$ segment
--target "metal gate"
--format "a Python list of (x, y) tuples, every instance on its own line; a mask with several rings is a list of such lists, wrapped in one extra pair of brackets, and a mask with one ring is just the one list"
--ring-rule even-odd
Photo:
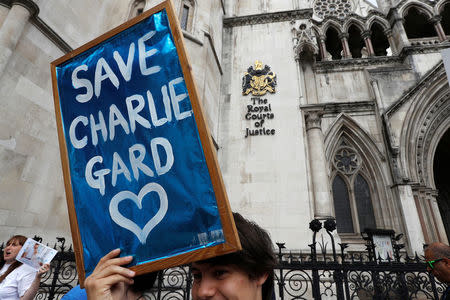
[[(438, 299), (447, 286), (439, 282), (427, 271), (423, 259), (417, 255), (410, 257), (403, 251), (404, 245), (398, 243), (398, 239), (392, 239), (393, 257), (385, 259), (376, 256), (374, 244), (367, 240), (365, 251), (355, 252), (348, 251), (348, 245), (344, 243), (335, 243), (333, 232), (337, 228), (333, 219), (324, 221), (314, 220), (309, 224), (312, 231), (312, 240), (308, 253), (296, 253), (286, 249), (284, 243), (277, 243), (278, 249), (277, 253), (278, 263), (275, 269), (275, 294), (277, 299), (348, 299)], [(74, 254), (72, 247), (66, 247), (64, 238), (58, 238), (58, 242), (53, 246), (59, 252), (51, 264), (51, 269), (42, 280), (36, 299), (43, 300), (50, 300), (59, 299), (78, 283)], [(159, 274), (156, 287), (149, 291), (143, 298), (159, 300), (170, 299), (190, 299), (190, 289), (193, 284), (188, 265), (169, 269)], [(322, 231), (322, 236), (317, 235)]]

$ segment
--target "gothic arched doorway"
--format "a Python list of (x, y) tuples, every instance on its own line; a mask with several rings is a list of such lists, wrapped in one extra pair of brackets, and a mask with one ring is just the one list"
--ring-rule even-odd
[(439, 142), (435, 154), (433, 164), (433, 169), (435, 185), (438, 192), (437, 200), (439, 208), (447, 235), (450, 241), (450, 181), (448, 177), (448, 171), (450, 168), (450, 159), (449, 155), (450, 151), (450, 129), (448, 129)]

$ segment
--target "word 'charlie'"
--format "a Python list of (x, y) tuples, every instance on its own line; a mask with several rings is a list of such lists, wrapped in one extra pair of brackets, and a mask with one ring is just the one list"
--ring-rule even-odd
[[(159, 87), (151, 88), (142, 94), (139, 93), (124, 97), (125, 109), (120, 110), (116, 104), (112, 104), (106, 109), (77, 116), (72, 120), (69, 129), (69, 141), (75, 149), (82, 149), (89, 145), (96, 147), (99, 143), (113, 142), (119, 131), (127, 135), (134, 134), (138, 126), (146, 130), (159, 127), (170, 122), (174, 119), (179, 121), (192, 116), (192, 110), (182, 110), (180, 103), (189, 96), (185, 93), (177, 94), (177, 85), (185, 83), (183, 77), (178, 77)], [(105, 195), (105, 182), (108, 175), (112, 187), (116, 186), (119, 174), (123, 176), (128, 181), (139, 179), (140, 172), (149, 177), (161, 176), (169, 171), (173, 165), (174, 161), (172, 146), (169, 140), (163, 137), (154, 137), (149, 142), (149, 153), (151, 160), (146, 159), (147, 151), (145, 144), (138, 143), (129, 146), (127, 154), (113, 152), (106, 162), (100, 154), (90, 158), (85, 167), (85, 180), (91, 188), (98, 189), (101, 195)], [(117, 89), (131, 80), (133, 72), (133, 63), (135, 56), (135, 42), (129, 44), (126, 62), (118, 51), (114, 51), (112, 57), (108, 60), (102, 57), (97, 60), (92, 83), (88, 75), (89, 67), (85, 64), (76, 67), (72, 72), (72, 86), (77, 90), (81, 89), (80, 93), (74, 97), (76, 101), (83, 104), (92, 100), (94, 96), (100, 101), (106, 101), (100, 98), (102, 90), (102, 84), (109, 82)], [(154, 47), (146, 48), (146, 43), (155, 35), (156, 31), (151, 31), (138, 39), (138, 60), (140, 75), (145, 76), (156, 74), (161, 71), (161, 67), (157, 65), (149, 66), (147, 59), (158, 53), (158, 49)], [(162, 99), (163, 113), (156, 109), (155, 99)], [(121, 75), (115, 74), (111, 66), (115, 63)], [(160, 91), (160, 97), (154, 98), (155, 90)], [(161, 161), (161, 157), (166, 157), (165, 163)], [(111, 165), (106, 165), (109, 160)], [(127, 156), (127, 160), (121, 158)]]

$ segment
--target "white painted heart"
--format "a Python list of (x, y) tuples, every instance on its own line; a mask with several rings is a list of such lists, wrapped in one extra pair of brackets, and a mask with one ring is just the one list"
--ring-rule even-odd
[[(116, 194), (111, 200), (109, 207), (109, 212), (112, 219), (116, 224), (130, 231), (136, 235), (141, 244), (145, 244), (148, 236), (155, 226), (161, 222), (165, 215), (168, 209), (168, 200), (167, 195), (163, 187), (156, 183), (147, 183), (140, 191), (138, 195), (135, 194), (129, 191), (122, 191)], [(142, 209), (142, 198), (150, 192), (157, 192), (160, 200), (160, 207), (158, 211), (146, 224), (142, 230), (136, 223), (122, 215), (119, 211), (118, 206), (121, 201), (128, 199), (132, 200), (136, 204), (139, 209)]]

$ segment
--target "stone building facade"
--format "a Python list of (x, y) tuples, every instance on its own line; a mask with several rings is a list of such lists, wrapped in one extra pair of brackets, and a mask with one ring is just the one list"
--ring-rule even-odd
[[(360, 233), (366, 228), (392, 229), (403, 234), (409, 252), (421, 252), (423, 243), (438, 241), (447, 243), (450, 232), (450, 186), (445, 172), (449, 167), (450, 137), (450, 90), (440, 51), (450, 46), (450, 0), (380, 0), (376, 2), (352, 0), (173, 0), (178, 13), (198, 90), (206, 113), (232, 209), (240, 212), (267, 228), (275, 241), (285, 242), (289, 249), (307, 249), (310, 242), (309, 222), (315, 218), (336, 218), (339, 239), (356, 247), (364, 243)], [(18, 232), (29, 235), (38, 234), (49, 240), (70, 235), (51, 92), (50, 62), (160, 2), (152, 0), (76, 1), (44, 0), (0, 0), (0, 93), (3, 104), (0, 109), (0, 236), (2, 240)]]

